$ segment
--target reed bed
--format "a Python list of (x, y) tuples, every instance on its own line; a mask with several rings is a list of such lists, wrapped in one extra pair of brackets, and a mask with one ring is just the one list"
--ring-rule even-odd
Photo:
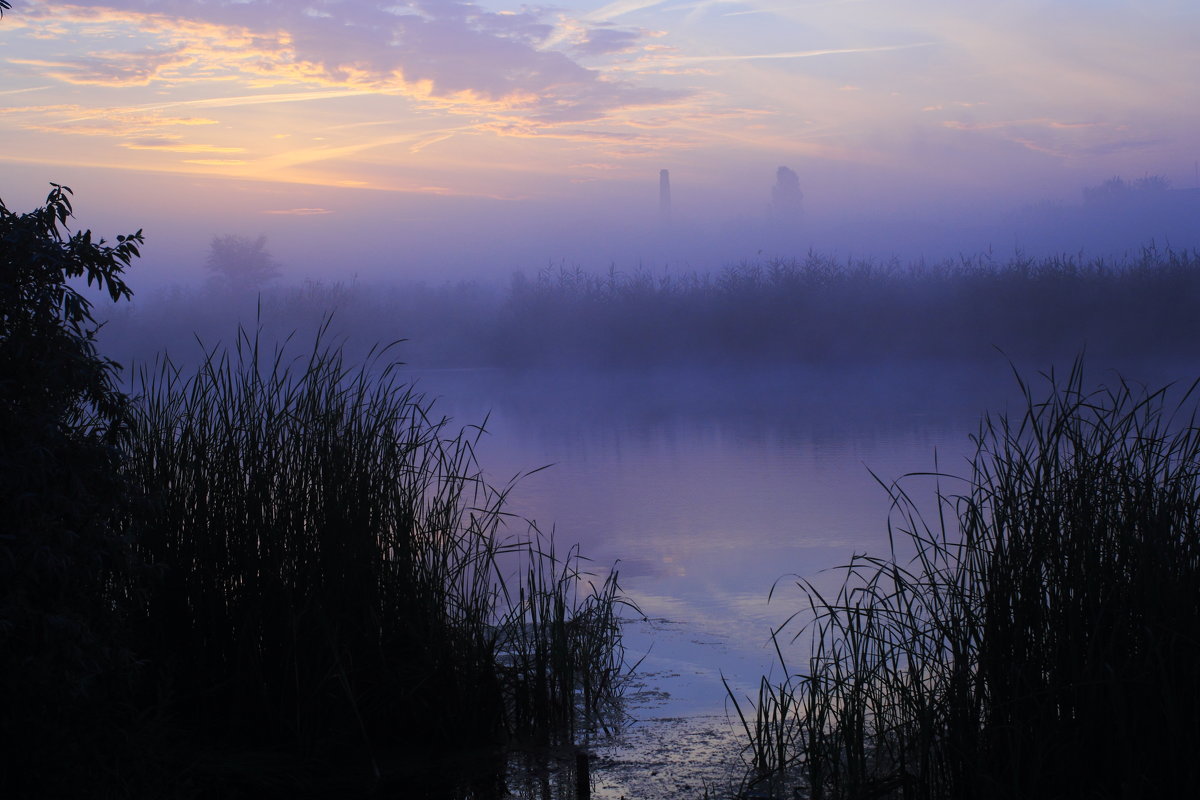
[[(286, 330), (313, 329), (330, 309), (339, 309), (338, 330), (359, 342), (387, 341), (401, 335), (412, 338), (405, 354), (420, 366), (631, 367), (662, 365), (864, 363), (913, 359), (992, 359), (997, 345), (1015, 358), (1068, 359), (1082, 348), (1113, 363), (1146, 356), (1187, 357), (1200, 329), (1194, 309), (1200, 297), (1200, 253), (1150, 247), (1118, 259), (1090, 258), (1081, 254), (1036, 258), (1015, 254), (1007, 258), (986, 253), (938, 263), (841, 259), (812, 252), (797, 258), (735, 264), (709, 272), (641, 268), (595, 272), (560, 267), (515, 276), (507, 288), (469, 283), (436, 287), (422, 285), (308, 284), (269, 290), (261, 297), (266, 318)], [(115, 315), (104, 332), (108, 351), (120, 359), (145, 352), (146, 341), (187, 347), (194, 331), (223, 331), (254, 313), (254, 297), (202, 296), (180, 291)]]
[(1149, 246), (1122, 259), (1087, 258), (1081, 254), (1034, 258), (1017, 253), (1004, 260), (988, 253), (937, 263), (839, 259), (812, 252), (801, 258), (741, 263), (710, 273), (632, 271), (601, 274), (577, 270), (545, 270), (531, 280), (515, 280), (497, 322), (492, 360), (507, 365), (556, 364), (603, 366), (734, 363), (741, 364), (873, 362), (928, 358), (991, 359), (997, 345), (1013, 356), (1068, 359), (1083, 347), (1106, 358), (1182, 353), (1198, 332), (1192, 310), (1200, 292), (1200, 254)]
[(925, 515), (902, 483), (890, 486), (894, 509), (888, 556), (855, 555), (844, 568), (844, 581), (835, 593), (822, 593), (813, 581), (799, 581), (808, 605), (782, 628), (809, 645), (806, 668), (775, 683), (764, 681), (756, 703), (736, 704), (747, 732), (750, 787), (773, 792), (804, 790), (811, 798), (1127, 798), (1191, 794), (1200, 779), (1200, 691), (1194, 670), (1200, 656), (1200, 438), (1193, 391), (1136, 387), (1121, 381), (1112, 388), (1088, 391), (1078, 361), (1063, 381), (1050, 374), (1048, 397), (1035, 400), (1029, 383), (1021, 383), (1028, 406), (1020, 416), (987, 416), (982, 421), (964, 492), (950, 492), (948, 476), (934, 476), (936, 509)]
[(129, 523), (136, 550), (154, 572), (134, 623), (139, 650), (159, 679), (158, 705), (190, 740), (215, 751), (270, 754), (288, 786), (307, 779), (287, 776), (290, 768), (327, 776), (336, 773), (359, 788), (395, 778), (424, 753), (489, 751), (535, 736), (541, 742), (566, 741), (616, 706), (625, 669), (617, 621), (622, 602), (615, 572), (595, 586), (575, 550), (557, 558), (551, 537), (509, 535), (505, 499), (512, 486), (494, 487), (485, 480), (473, 455), (482, 426), (453, 430), (427, 400), (399, 381), (385, 347), (355, 368), (348, 367), (339, 349), (318, 344), (294, 361), (283, 346), (265, 351), (258, 338), (242, 331), (232, 349), (213, 349), (191, 375), (166, 360), (139, 372), (124, 475), (143, 499)]
[(543, 746), (577, 738), (579, 720), (586, 720), (592, 732), (607, 733), (620, 723), (620, 709), (609, 700), (620, 693), (620, 681), (627, 672), (621, 640), (621, 607), (634, 607), (622, 596), (613, 572), (598, 586), (585, 580), (577, 545), (563, 558), (556, 557), (552, 538), (539, 540), (548, 543), (549, 549), (540, 549), (535, 540), (524, 544), (519, 553), (527, 565), (515, 599), (507, 595), (508, 613), (502, 625), (500, 645), (502, 672), (506, 678), (510, 731), (522, 742)]

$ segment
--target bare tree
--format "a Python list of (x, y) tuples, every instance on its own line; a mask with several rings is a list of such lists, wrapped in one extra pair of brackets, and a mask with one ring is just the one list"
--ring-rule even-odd
[(212, 274), (213, 280), (219, 287), (238, 294), (259, 291), (264, 284), (280, 275), (279, 264), (266, 248), (266, 236), (260, 235), (257, 239), (236, 235), (224, 235), (213, 238), (205, 266)]

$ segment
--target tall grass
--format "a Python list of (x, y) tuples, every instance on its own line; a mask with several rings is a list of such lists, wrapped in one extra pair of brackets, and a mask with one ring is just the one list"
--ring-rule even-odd
[(1195, 680), (1200, 648), (1200, 436), (1192, 391), (1146, 390), (1119, 381), (1115, 388), (1087, 391), (1079, 362), (1061, 383), (1051, 375), (1048, 397), (1037, 400), (1024, 382), (1027, 409), (1019, 416), (984, 417), (964, 492), (950, 493), (939, 476), (931, 520), (901, 485), (892, 485), (895, 518), (888, 557), (854, 556), (835, 595), (823, 594), (813, 581), (800, 581), (809, 608), (789, 621), (810, 644), (807, 668), (765, 688), (754, 708), (743, 713), (752, 757), (750, 783), (770, 786), (803, 785), (812, 798), (958, 798), (1147, 797), (1193, 791), (1200, 777), (1200, 687)]
[(620, 722), (610, 698), (620, 695), (620, 681), (625, 671), (618, 610), (629, 603), (621, 597), (614, 572), (598, 587), (589, 583), (587, 593), (580, 593), (583, 578), (578, 547), (573, 547), (564, 560), (555, 555), (552, 538), (547, 551), (528, 541), (520, 550), (527, 566), (514, 603), (510, 587), (505, 586), (508, 611), (500, 640), (502, 673), (507, 688), (510, 730), (519, 740), (536, 745), (548, 745), (565, 733), (567, 741), (574, 741), (581, 718), (600, 732), (608, 732)]
[(934, 264), (843, 260), (812, 253), (800, 259), (741, 263), (713, 273), (687, 273), (544, 271), (533, 280), (515, 281), (497, 322), (495, 361), (507, 364), (576, 364), (620, 366), (674, 363), (835, 363), (923, 358), (990, 359), (997, 345), (1015, 357), (1068, 357), (1086, 346), (1091, 353), (1116, 358), (1153, 352), (1163, 354), (1188, 353), (1184, 344), (1196, 335), (1194, 304), (1200, 297), (1200, 255), (1151, 247), (1119, 261), (1078, 256), (993, 258), (989, 253)]
[(130, 523), (137, 550), (156, 571), (135, 624), (140, 653), (159, 675), (161, 701), (174, 725), (205, 747), (226, 752), (261, 751), (284, 757), (281, 773), (296, 768), (314, 776), (339, 774), (360, 787), (373, 784), (429, 753), (493, 748), (533, 736), (543, 741), (567, 740), (618, 701), (623, 663), (617, 618), (621, 600), (614, 573), (598, 586), (589, 583), (576, 550), (558, 559), (547, 536), (510, 536), (505, 502), (510, 486), (494, 487), (484, 479), (473, 454), (482, 427), (453, 430), (425, 399), (400, 382), (383, 349), (357, 367), (347, 367), (340, 350), (318, 344), (298, 361), (243, 332), (233, 349), (211, 350), (195, 373), (187, 374), (167, 360), (140, 372), (125, 473), (144, 499)]
[[(1195, 307), (1200, 298), (1200, 253), (1150, 247), (1117, 261), (1069, 255), (1048, 258), (965, 256), (953, 262), (917, 263), (839, 259), (812, 253), (798, 259), (736, 264), (711, 273), (641, 269), (598, 273), (560, 268), (515, 277), (507, 289), (470, 284), (437, 287), (322, 284), (272, 290), (262, 300), (271, 322), (285, 329), (312, 328), (336, 306), (341, 330), (356, 341), (375, 342), (407, 335), (406, 357), (418, 366), (511, 366), (632, 367), (671, 364), (764, 364), (872, 362), (916, 358), (991, 359), (997, 345), (1015, 358), (1069, 358), (1084, 346), (1095, 356), (1116, 360), (1152, 354), (1169, 357), (1190, 356), (1190, 344), (1200, 333)], [(117, 315), (105, 330), (110, 353), (122, 358), (168, 340), (186, 345), (195, 331), (224, 331), (236, 321), (236, 301), (179, 293)], [(253, 297), (245, 297), (241, 311), (246, 319), (253, 313)]]

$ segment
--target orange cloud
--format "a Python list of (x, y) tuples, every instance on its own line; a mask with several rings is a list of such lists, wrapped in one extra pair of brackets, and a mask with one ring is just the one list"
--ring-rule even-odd
[(245, 148), (200, 144), (192, 144), (150, 139), (123, 142), (122, 146), (129, 149), (140, 150), (155, 150), (168, 152), (189, 153), (234, 153), (243, 152)]
[[(114, 9), (121, 0), (109, 0), (103, 4), (34, 5), (24, 23), (27, 31), (36, 23), (94, 37), (135, 33), (151, 43), (141, 50), (93, 53), (80, 57), (22, 61), (25, 66), (40, 67), (46, 76), (77, 85), (142, 86), (233, 80), (253, 89), (287, 85), (352, 89), (398, 94), (438, 110), (475, 115), (514, 115), (547, 123), (601, 119), (620, 109), (684, 99), (686, 92), (648, 88), (610, 79), (571, 60), (566, 54), (544, 47), (554, 29), (529, 13), (477, 12), (464, 16), (434, 5), (421, 14), (395, 14), (373, 7), (340, 7), (337, 19), (323, 20), (305, 14), (303, 6), (274, 7), (269, 18), (254, 5), (181, 5), (188, 19), (160, 13)], [(593, 52), (633, 49), (638, 41), (652, 34), (588, 28), (580, 36)]]
[[(304, 175), (306, 164), (355, 160), (357, 154), (391, 145), (402, 148), (371, 156), (387, 164), (423, 152), (422, 164), (476, 146), (465, 142), (439, 149), (432, 159), (427, 149), (461, 135), (481, 134), (506, 139), (536, 138), (602, 149), (589, 159), (652, 152), (673, 146), (689, 147), (689, 136), (652, 131), (654, 127), (694, 117), (687, 92), (646, 87), (577, 64), (568, 54), (545, 47), (553, 31), (528, 13), (495, 14), (481, 10), (469, 18), (446, 17), (436, 25), (364, 5), (339, 7), (339, 15), (371, 15), (372, 28), (355, 26), (355, 19), (324, 20), (305, 17), (299, 5), (269, 16), (256, 4), (141, 3), (134, 0), (99, 0), (95, 3), (34, 3), (15, 30), (27, 36), (36, 30), (65, 40), (61, 51), (39, 45), (36, 57), (27, 53), (19, 63), (31, 72), (74, 86), (106, 87), (73, 105), (25, 107), (5, 120), (25, 130), (106, 138), (129, 154), (119, 161), (128, 168), (134, 153), (160, 153), (145, 169), (160, 169), (171, 154), (182, 172), (219, 167), (222, 173), (272, 180), (315, 181), (323, 185), (376, 186), (373, 175), (346, 175), (346, 164), (322, 168), (342, 175)], [(306, 146), (290, 148), (269, 138), (281, 129), (278, 121), (261, 131), (260, 119), (231, 109), (375, 96), (375, 106), (356, 104), (358, 112), (385, 107), (387, 119), (352, 123), (344, 133), (322, 124), (313, 112), (279, 119), (304, 119)], [(637, 49), (642, 40), (659, 34), (622, 32), (581, 23), (564, 43), (587, 50), (591, 57)], [(368, 140), (349, 129), (355, 125), (390, 125)], [(96, 49), (81, 56), (70, 52), (72, 41), (87, 38)], [(427, 112), (453, 115), (463, 124), (431, 123)], [(254, 157), (245, 156), (247, 135), (255, 136)], [(146, 8), (177, 9), (186, 19)], [(449, 192), (445, 187), (421, 185), (419, 191)], [(221, 128), (197, 141), (204, 126)], [(316, 145), (318, 131), (329, 141)]]

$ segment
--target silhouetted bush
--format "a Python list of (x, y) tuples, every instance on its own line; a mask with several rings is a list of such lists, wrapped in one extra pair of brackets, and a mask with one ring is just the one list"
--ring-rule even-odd
[(122, 737), (131, 736), (133, 684), (137, 670), (124, 623), (132, 605), (133, 568), (122, 522), (130, 500), (119, 474), (119, 448), (126, 433), (127, 401), (113, 386), (114, 364), (96, 353), (91, 303), (72, 285), (78, 278), (97, 285), (115, 300), (130, 296), (121, 274), (138, 252), (142, 234), (119, 237), (115, 246), (93, 240), (90, 231), (69, 232), (70, 189), (55, 185), (44, 207), (19, 215), (0, 204), (0, 521), (0, 742), (0, 783), (5, 793), (53, 796), (82, 792), (101, 774), (119, 781), (139, 766), (123, 762)]

